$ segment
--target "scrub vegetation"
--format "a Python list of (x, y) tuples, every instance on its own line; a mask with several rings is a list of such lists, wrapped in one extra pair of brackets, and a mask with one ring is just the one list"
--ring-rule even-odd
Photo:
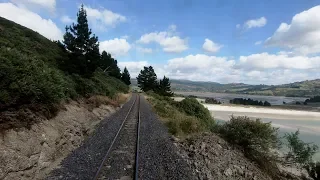
[(57, 41), (53, 42), (47, 39), (36, 32), (10, 21), (0, 17), (0, 92), (0, 129), (7, 129), (15, 127), (23, 127), (28, 126), (34, 122), (38, 116), (53, 117), (59, 109), (59, 104), (70, 99), (86, 98), (96, 95), (104, 95), (114, 99), (118, 93), (125, 93), (129, 91), (130, 77), (129, 72), (125, 69), (123, 75), (117, 65), (117, 61), (108, 53), (104, 51), (100, 55), (99, 48), (98, 37), (92, 34), (91, 29), (89, 30), (86, 12), (82, 6), (78, 13), (77, 22), (71, 26), (67, 26), (63, 42)]

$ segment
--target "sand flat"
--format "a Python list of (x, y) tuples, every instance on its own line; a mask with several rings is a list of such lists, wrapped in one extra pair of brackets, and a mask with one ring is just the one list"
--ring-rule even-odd
[(204, 104), (204, 106), (208, 108), (212, 113), (214, 117), (221, 116), (223, 121), (227, 116), (228, 120), (230, 115), (243, 116), (245, 115), (251, 117), (263, 118), (278, 119), (302, 120), (309, 120), (320, 121), (320, 112), (303, 111), (295, 110), (279, 109), (250, 107), (250, 106), (246, 107), (240, 106), (215, 105), (211, 104)]

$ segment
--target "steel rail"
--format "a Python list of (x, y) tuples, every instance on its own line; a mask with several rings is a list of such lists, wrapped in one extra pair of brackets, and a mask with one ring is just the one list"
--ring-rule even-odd
[(138, 101), (138, 116), (137, 129), (137, 133), (136, 148), (135, 164), (135, 171), (134, 180), (138, 180), (139, 164), (139, 148), (140, 132), (139, 134), (140, 130), (140, 95), (138, 95), (139, 100)]
[(136, 103), (138, 97), (140, 100), (140, 96), (138, 95), (136, 95), (136, 99), (135, 100), (131, 106), (119, 129), (110, 146), (101, 163), (93, 179), (93, 180), (97, 180), (99, 176), (101, 170), (110, 152), (113, 147), (113, 146), (116, 141), (118, 136), (123, 128), (124, 125), (132, 109)]

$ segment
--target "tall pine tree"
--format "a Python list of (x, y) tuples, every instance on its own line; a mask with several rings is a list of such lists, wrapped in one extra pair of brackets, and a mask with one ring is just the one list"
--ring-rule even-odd
[(171, 90), (171, 84), (169, 78), (167, 78), (164, 76), (162, 80), (161, 79), (159, 85), (158, 89), (158, 93), (161, 95), (166, 96), (172, 96), (173, 94), (173, 92)]
[(138, 86), (145, 92), (151, 90), (156, 91), (158, 86), (157, 77), (156, 73), (154, 71), (153, 67), (151, 66), (147, 67), (144, 67), (144, 69), (140, 71), (140, 73), (137, 78)]
[(64, 39), (63, 43), (64, 43), (67, 50), (71, 53), (69, 58), (71, 59), (67, 62), (65, 62), (68, 71), (72, 73), (77, 73), (81, 75), (91, 75), (95, 70), (98, 66), (99, 60), (100, 59), (99, 48), (98, 37), (92, 34), (91, 29), (89, 29), (86, 10), (85, 10), (83, 5), (82, 5), (77, 15), (77, 24), (73, 24), (70, 26), (66, 26), (66, 32), (64, 35)]
[(125, 67), (121, 77), (121, 79), (125, 84), (130, 85), (131, 84), (129, 71), (128, 71), (126, 67)]
[(112, 58), (111, 54), (110, 54), (105, 51), (103, 51), (100, 58), (99, 67), (111, 76), (115, 77), (119, 79), (121, 78), (121, 74), (120, 69), (117, 64), (117, 60), (116, 60), (113, 58)]

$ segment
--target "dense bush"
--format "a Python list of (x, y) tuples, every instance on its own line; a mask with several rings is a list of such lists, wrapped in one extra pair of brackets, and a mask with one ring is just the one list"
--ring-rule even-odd
[(206, 98), (205, 101), (205, 103), (210, 104), (220, 104), (222, 103), (214, 98)]
[(270, 151), (270, 149), (274, 149), (278, 147), (280, 141), (278, 137), (278, 128), (272, 127), (271, 123), (265, 123), (259, 120), (260, 119), (252, 120), (246, 116), (242, 116), (236, 117), (232, 116), (230, 120), (224, 124), (222, 126), (220, 130), (221, 135), (226, 139), (233, 144), (236, 144), (251, 152), (258, 151), (256, 152), (266, 153)]
[[(72, 99), (84, 96), (99, 95), (106, 95), (111, 97), (120, 92), (128, 92), (128, 87), (123, 82), (106, 74), (101, 69), (97, 68), (91, 76), (85, 76), (81, 74), (68, 74), (66, 69), (60, 66), (69, 60), (68, 51), (64, 50), (64, 45), (60, 42), (52, 42), (39, 34), (31, 30), (0, 17), (1, 30), (0, 43), (0, 122), (1, 127), (13, 127), (17, 124), (31, 124), (29, 123), (20, 123), (23, 121), (32, 121), (40, 115), (50, 118), (59, 110), (58, 105), (62, 100), (72, 98)], [(26, 115), (22, 116), (17, 115), (19, 111), (24, 112), (24, 108), (31, 112)], [(36, 113), (36, 116), (31, 115), (32, 111)]]
[(214, 121), (208, 109), (206, 108), (195, 99), (193, 98), (186, 98), (175, 105), (177, 107), (179, 111), (184, 112), (188, 115), (193, 116), (194, 116), (200, 119), (202, 124), (210, 128), (214, 125)]
[(0, 60), (0, 80), (1, 78), (0, 87), (1, 88), (0, 99), (1, 109), (4, 109), (8, 107), (17, 106), (24, 104), (35, 103), (55, 103), (66, 97), (66, 94), (73, 94), (72, 89), (73, 89), (72, 84), (69, 84), (69, 79), (65, 79), (64, 74), (55, 68), (48, 66), (45, 62), (41, 61), (36, 58), (31, 58), (26, 56), (15, 49), (7, 50), (1, 47), (0, 52), (1, 55)]
[(261, 106), (271, 106), (271, 104), (267, 101), (262, 102), (262, 101), (253, 100), (249, 98), (247, 99), (239, 98), (235, 98), (229, 101), (231, 102), (229, 103), (234, 104), (250, 105)]
[(154, 108), (157, 113), (165, 122), (166, 126), (167, 126), (170, 133), (174, 135), (181, 136), (187, 135), (193, 133), (200, 132), (206, 129), (201, 122), (201, 121), (198, 117), (188, 115), (183, 112), (180, 112), (175, 106), (176, 102), (175, 102), (170, 98), (156, 94), (157, 93), (148, 92), (148, 96), (149, 95), (153, 97), (148, 99), (153, 105)]

